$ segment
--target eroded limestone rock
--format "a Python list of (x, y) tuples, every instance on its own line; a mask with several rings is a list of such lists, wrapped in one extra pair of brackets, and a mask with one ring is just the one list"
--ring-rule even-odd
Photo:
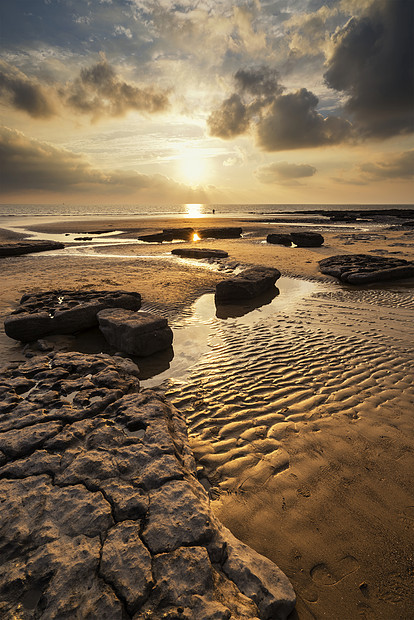
[(0, 617), (28, 620), (39, 617), (57, 620), (64, 618), (96, 618), (109, 620), (177, 618), (191, 620), (230, 620), (285, 619), (294, 606), (295, 596), (287, 578), (273, 564), (238, 541), (220, 524), (211, 511), (207, 494), (195, 475), (196, 467), (188, 442), (184, 417), (151, 389), (140, 391), (136, 367), (128, 360), (111, 356), (52, 353), (3, 369), (0, 376), (0, 440), (2, 447), (0, 469)]
[(278, 269), (258, 266), (244, 270), (239, 274), (228, 279), (222, 281), (217, 284), (215, 296), (216, 303), (237, 303), (238, 300), (251, 299), (267, 291), (273, 287), (276, 281), (281, 275)]
[(322, 273), (336, 277), (342, 282), (356, 285), (361, 284), (367, 284), (384, 281), (390, 281), (414, 277), (414, 262), (403, 259), (388, 257), (359, 254), (351, 254), (347, 255), (340, 255), (329, 257), (320, 261), (319, 266)]

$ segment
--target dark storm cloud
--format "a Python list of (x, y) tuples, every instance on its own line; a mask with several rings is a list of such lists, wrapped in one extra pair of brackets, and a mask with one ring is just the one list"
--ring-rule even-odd
[(78, 78), (61, 90), (61, 94), (66, 104), (76, 111), (82, 113), (90, 114), (96, 117), (103, 116), (121, 116), (131, 110), (150, 113), (155, 113), (165, 110), (169, 105), (168, 97), (166, 93), (153, 87), (140, 88), (119, 79), (114, 70), (104, 57), (101, 61), (89, 68), (82, 69)]
[(265, 66), (262, 66), (257, 68), (243, 69), (238, 70), (234, 77), (239, 91), (260, 97), (271, 97), (281, 93), (284, 89), (278, 83), (278, 73), (269, 67)]
[(340, 118), (332, 116), (324, 118), (316, 109), (318, 98), (311, 92), (303, 88), (296, 92), (276, 97), (271, 105), (257, 125), (258, 144), (266, 151), (276, 151), (336, 144), (344, 141), (350, 137), (351, 129), (350, 123)]
[(414, 61), (413, 44), (414, 22), (414, 2), (410, 0), (376, 0), (361, 17), (353, 18), (333, 35), (333, 52), (327, 63), (326, 82), (331, 88), (344, 92), (347, 96), (346, 109), (358, 124), (361, 131), (368, 136), (383, 137), (414, 132)]
[[(348, 121), (334, 116), (323, 117), (316, 109), (318, 98), (311, 92), (304, 88), (293, 93), (281, 94), (284, 90), (277, 80), (277, 73), (269, 68), (261, 67), (257, 69), (239, 70), (235, 76), (237, 92), (232, 95), (216, 110), (212, 112), (207, 122), (210, 134), (222, 138), (231, 138), (244, 133), (250, 128), (255, 129), (258, 145), (266, 151), (274, 151), (321, 146), (339, 143), (351, 138), (351, 126)], [(251, 96), (247, 102), (246, 93)]]
[(26, 76), (16, 69), (5, 63), (0, 62), (0, 99), (15, 108), (26, 112), (31, 116), (35, 118), (45, 118), (53, 116), (56, 113), (54, 107), (43, 88), (37, 83), (28, 79)]
[(276, 162), (269, 165), (260, 167), (255, 173), (256, 177), (263, 183), (268, 184), (294, 182), (298, 179), (303, 178), (310, 177), (317, 173), (317, 168), (307, 164), (297, 164), (285, 162)]
[(77, 113), (91, 115), (94, 119), (104, 116), (119, 117), (132, 110), (150, 114), (160, 112), (166, 109), (169, 104), (168, 93), (152, 86), (139, 87), (124, 81), (118, 77), (113, 67), (103, 58), (99, 62), (88, 68), (81, 69), (79, 76), (73, 81), (63, 86), (54, 84), (44, 88), (35, 81), (30, 79), (17, 69), (6, 63), (0, 63), (0, 100), (14, 108), (25, 112), (35, 118), (47, 118), (57, 114), (59, 105), (67, 106)]
[(217, 110), (213, 111), (208, 120), (208, 124), (211, 135), (220, 137), (226, 139), (235, 137), (247, 131), (250, 120), (247, 106), (243, 103), (239, 95), (235, 93), (225, 100)]
[(414, 150), (410, 150), (408, 151), (395, 154), (390, 156), (382, 161), (374, 163), (367, 163), (360, 166), (360, 170), (372, 180), (408, 179), (413, 178), (414, 176)]

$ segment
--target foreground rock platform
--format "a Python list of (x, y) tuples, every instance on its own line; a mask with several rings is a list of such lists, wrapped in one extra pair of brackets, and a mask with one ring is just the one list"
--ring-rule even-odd
[(349, 255), (338, 255), (326, 258), (319, 262), (320, 271), (325, 274), (333, 276), (337, 278), (342, 282), (356, 285), (361, 284), (365, 284), (409, 278), (414, 277), (414, 263), (403, 259), (394, 258), (361, 254)]
[(0, 244), (0, 257), (6, 257), (22, 255), (30, 253), (34, 253), (59, 249), (63, 249), (65, 247), (64, 243), (52, 241), (40, 240), (38, 241), (26, 241), (11, 243), (4, 243)]
[(11, 338), (24, 342), (31, 342), (50, 334), (70, 334), (91, 328), (98, 324), (97, 313), (106, 308), (120, 307), (131, 310), (138, 310), (141, 306), (141, 296), (137, 292), (93, 290), (85, 291), (63, 290), (55, 290), (39, 293), (27, 294), (22, 297), (18, 308), (12, 313), (6, 317), (4, 324), (6, 334)]
[(102, 310), (98, 314), (99, 327), (105, 338), (109, 344), (119, 351), (132, 355), (139, 356), (147, 356), (170, 347), (173, 340), (173, 333), (171, 329), (168, 325), (168, 321), (164, 318), (149, 312), (136, 312), (117, 308)]
[(200, 259), (205, 258), (215, 258), (219, 259), (228, 257), (228, 253), (224, 250), (203, 248), (177, 248), (173, 250), (172, 249), (171, 253), (178, 256), (183, 257)]
[(267, 291), (273, 287), (276, 281), (281, 275), (279, 269), (257, 266), (245, 270), (233, 277), (219, 282), (216, 286), (215, 299), (216, 303), (235, 303), (239, 300), (251, 299)]
[(226, 620), (285, 619), (296, 604), (294, 593), (285, 575), (271, 562), (234, 538), (213, 515), (205, 490), (197, 480), (195, 463), (189, 447), (184, 416), (152, 390), (140, 391), (137, 366), (125, 358), (75, 353), (55, 353), (45, 356), (37, 356), (22, 364), (13, 364), (0, 371), (0, 494), (0, 616), (5, 619), (60, 618), (95, 618), (111, 620), (185, 619), (190, 620)]
[(287, 234), (281, 233), (274, 233), (267, 235), (267, 243), (283, 245), (288, 247), (293, 244), (299, 247), (319, 247), (323, 245), (324, 241), (324, 237), (320, 233), (310, 232), (292, 232)]

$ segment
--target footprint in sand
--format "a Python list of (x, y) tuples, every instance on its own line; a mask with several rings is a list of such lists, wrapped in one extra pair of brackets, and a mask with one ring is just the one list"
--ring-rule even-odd
[(359, 602), (357, 605), (358, 614), (359, 614), (362, 620), (372, 620), (375, 618), (375, 614), (373, 609), (367, 603), (363, 602)]
[(353, 556), (348, 555), (330, 566), (326, 564), (322, 563), (315, 565), (310, 571), (311, 578), (316, 584), (330, 586), (334, 585), (340, 581), (349, 574), (355, 571), (359, 568), (359, 563)]

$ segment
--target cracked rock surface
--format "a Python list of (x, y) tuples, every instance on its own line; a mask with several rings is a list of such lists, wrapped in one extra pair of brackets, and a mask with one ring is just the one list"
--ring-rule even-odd
[(213, 515), (206, 492), (195, 476), (196, 467), (187, 439), (186, 425), (182, 415), (155, 391), (140, 390), (137, 367), (127, 359), (100, 354), (53, 353), (34, 357), (22, 364), (13, 363), (0, 372), (0, 617), (9, 620), (80, 618), (118, 620), (180, 619), (193, 620), (284, 619), (295, 605), (294, 592), (285, 575), (271, 562), (237, 540)]
[(414, 262), (392, 257), (388, 257), (360, 254), (351, 254), (349, 255), (338, 255), (329, 257), (319, 261), (320, 271), (324, 274), (333, 276), (337, 278), (342, 282), (356, 285), (408, 278), (414, 277)]
[(18, 308), (5, 319), (4, 325), (6, 334), (11, 338), (25, 342), (31, 342), (50, 334), (70, 334), (91, 328), (98, 324), (97, 313), (107, 308), (122, 308), (137, 311), (141, 306), (141, 298), (140, 293), (120, 291), (99, 291), (95, 290), (85, 291), (63, 290), (56, 290), (39, 293), (27, 294), (22, 297)]

